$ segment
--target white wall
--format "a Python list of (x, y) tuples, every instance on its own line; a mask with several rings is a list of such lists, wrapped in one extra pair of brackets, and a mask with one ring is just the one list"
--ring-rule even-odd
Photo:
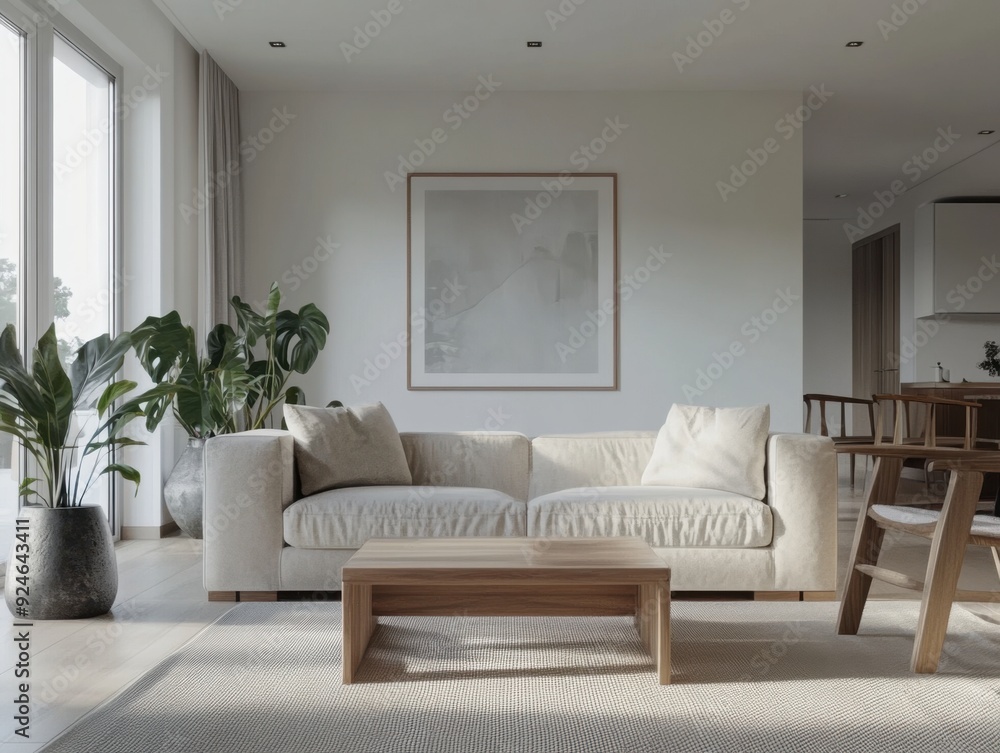
[[(428, 93), (241, 93), (241, 116), (245, 138), (267, 128), (277, 109), (295, 117), (248, 162), (245, 172), (247, 298), (261, 300), (271, 280), (281, 280), (290, 307), (314, 301), (330, 316), (333, 332), (318, 364), (302, 382), (311, 403), (384, 401), (401, 429), (443, 430), (501, 428), (528, 433), (659, 427), (672, 401), (720, 405), (771, 404), (774, 428), (800, 430), (802, 381), (802, 164), (799, 132), (786, 141), (775, 123), (801, 103), (799, 93), (529, 93), (498, 91), (454, 131), (443, 113), (466, 94)], [(617, 117), (628, 128), (591, 165), (588, 171), (619, 173), (620, 275), (632, 274), (659, 245), (674, 256), (621, 306), (621, 390), (616, 392), (409, 392), (406, 388), (406, 357), (396, 357), (368, 386), (352, 387), (352, 375), (364, 377), (366, 365), (406, 330), (406, 186), (391, 191), (384, 176), (437, 127), (448, 136), (420, 169), (427, 171), (555, 171), (572, 168), (571, 155), (600, 134), (606, 119)], [(723, 202), (716, 184), (769, 137), (780, 147), (740, 190)], [(328, 238), (341, 245), (330, 259), (316, 263), (318, 240)], [(775, 319), (771, 310), (780, 290), (797, 299)], [(713, 364), (732, 346), (744, 353), (726, 370)], [(700, 370), (720, 376), (694, 396)]]
[[(938, 361), (951, 370), (951, 381), (995, 381), (975, 367), (983, 357), (983, 343), (988, 339), (1000, 339), (1000, 316), (972, 318), (955, 316), (949, 320), (914, 319), (914, 223), (916, 208), (923, 204), (950, 197), (1000, 197), (1000, 145), (994, 145), (920, 184), (896, 198), (886, 213), (863, 231), (867, 236), (895, 224), (900, 223), (901, 258), (900, 263), (900, 377), (902, 382), (932, 381), (932, 369)], [(825, 354), (806, 346), (806, 374), (818, 374), (851, 360), (851, 321), (849, 316), (842, 318), (845, 302), (849, 309), (851, 298), (851, 278), (848, 266), (847, 274), (833, 275), (828, 269), (807, 263), (805, 282), (806, 300), (825, 299), (827, 318), (806, 316), (805, 335), (807, 343), (824, 336), (841, 345)], [(827, 221), (839, 227), (849, 257), (849, 242), (845, 223), (858, 227), (860, 210), (871, 205), (875, 197), (851, 197), (848, 219)], [(983, 138), (972, 134), (961, 134), (962, 139)], [(901, 172), (899, 178), (909, 186), (910, 180)], [(977, 270), (970, 268), (969, 275), (975, 275)], [(809, 239), (811, 223), (806, 223)]]
[(853, 395), (852, 351), (852, 249), (839, 220), (806, 220), (804, 224), (803, 258), (804, 288), (803, 304), (804, 314), (804, 392), (843, 395)]
[[(196, 185), (197, 159), (197, 53), (149, 0), (128, 3), (127, 10), (119, 0), (82, 0), (63, 6), (63, 15), (125, 68), (122, 89), (126, 111), (123, 122), (123, 274), (118, 291), (123, 300), (123, 326), (130, 330), (147, 316), (177, 308), (186, 320), (196, 321), (197, 221), (185, 222), (178, 207), (185, 201), (190, 202)], [(128, 450), (126, 459), (141, 471), (143, 480), (137, 495), (123, 494), (123, 526), (156, 529), (171, 519), (162, 501), (162, 484), (175, 463), (178, 441), (170, 419), (151, 437), (135, 424), (135, 431), (149, 446)], [(126, 375), (145, 385), (146, 377), (131, 357), (126, 364)]]

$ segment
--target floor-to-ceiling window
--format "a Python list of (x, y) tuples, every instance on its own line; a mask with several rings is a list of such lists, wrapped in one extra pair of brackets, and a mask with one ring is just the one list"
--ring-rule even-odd
[[(23, 293), (22, 274), (26, 256), (24, 218), (26, 200), (24, 110), (26, 68), (25, 63), (26, 41), (24, 33), (0, 16), (0, 135), (0, 328), (13, 323), (21, 332), (23, 316)], [(0, 560), (6, 559), (18, 500), (17, 493), (21, 468), (17, 449), (11, 435), (0, 433), (0, 551)]]
[[(122, 74), (117, 64), (55, 14), (49, 16), (14, 0), (0, 0), (0, 327), (12, 322), (17, 325), (22, 353), (29, 354), (34, 340), (53, 322), (64, 360), (69, 364), (80, 344), (102, 333), (116, 331), (118, 322), (115, 283), (119, 250), (117, 177), (118, 127), (116, 88)], [(28, 469), (15, 444), (0, 434), (0, 561), (6, 558), (10, 540), (9, 530), (19, 505), (17, 485)], [(118, 525), (114, 486), (106, 481), (94, 485), (86, 502), (103, 505), (114, 528)], [(85, 425), (97, 419), (91, 412), (84, 412), (75, 419)]]

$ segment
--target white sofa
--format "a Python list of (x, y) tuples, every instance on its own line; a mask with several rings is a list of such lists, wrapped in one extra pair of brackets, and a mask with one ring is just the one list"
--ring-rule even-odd
[(372, 537), (515, 536), (641, 536), (671, 565), (674, 591), (833, 591), (836, 585), (837, 460), (829, 438), (796, 434), (770, 434), (766, 450), (766, 497), (761, 501), (718, 490), (639, 485), (653, 449), (656, 432), (628, 432), (528, 437), (508, 432), (401, 433), (414, 485), (338, 488), (299, 499), (291, 433), (265, 429), (216, 437), (205, 444), (204, 584), (213, 599), (256, 598), (282, 591), (340, 591), (342, 566), (365, 540)]

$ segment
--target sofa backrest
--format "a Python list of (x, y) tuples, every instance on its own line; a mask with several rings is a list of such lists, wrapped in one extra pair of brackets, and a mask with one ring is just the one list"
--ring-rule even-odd
[(529, 499), (569, 488), (600, 486), (634, 486), (640, 484), (642, 474), (651, 457), (657, 433), (653, 431), (634, 431), (563, 435), (543, 435), (531, 440), (531, 475)]
[(426, 433), (422, 432), (400, 432), (401, 438), (414, 485), (458, 486), (495, 489), (523, 501), (527, 501), (530, 464), (531, 441), (522, 433), (482, 431), (476, 432)]

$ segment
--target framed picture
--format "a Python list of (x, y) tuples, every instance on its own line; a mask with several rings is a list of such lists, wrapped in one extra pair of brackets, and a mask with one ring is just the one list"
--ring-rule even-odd
[(513, 173), (509, 174), (411, 173), (408, 178), (408, 383), (409, 389), (545, 389), (616, 390), (618, 386), (617, 209), (617, 174)]

